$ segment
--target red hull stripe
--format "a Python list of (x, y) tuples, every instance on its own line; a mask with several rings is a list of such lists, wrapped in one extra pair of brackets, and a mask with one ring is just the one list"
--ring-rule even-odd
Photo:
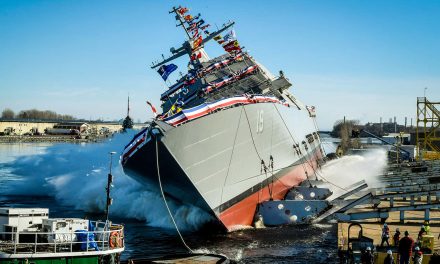
[[(236, 204), (221, 212), (219, 216), (221, 221), (229, 231), (231, 231), (244, 226), (252, 226), (257, 205), (261, 202), (269, 200), (270, 196), (268, 186), (266, 186), (257, 192), (250, 195)], [(272, 189), (272, 196), (274, 200), (279, 200), (284, 198), (287, 193), (292, 187), (297, 186), (306, 179), (304, 168), (302, 165), (298, 165), (293, 168), (283, 176), (273, 183), (273, 188), (270, 183), (269, 185)], [(308, 175), (313, 175), (313, 171), (317, 166), (316, 160), (322, 158), (319, 150), (318, 149), (315, 156), (310, 163), (314, 166), (313, 167), (307, 163), (305, 165)]]

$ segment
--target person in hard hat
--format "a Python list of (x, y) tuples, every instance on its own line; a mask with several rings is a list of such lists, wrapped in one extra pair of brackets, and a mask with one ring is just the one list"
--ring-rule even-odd
[(418, 234), (417, 241), (420, 242), (422, 241), (423, 236), (427, 234), (426, 229), (425, 231), (425, 227), (426, 226), (422, 225), (420, 230)]
[(398, 250), (400, 260), (400, 264), (409, 264), (410, 258), (412, 254), (413, 244), (414, 246), (414, 240), (409, 236), (409, 232), (407, 231), (406, 230), (404, 234), (405, 236), (399, 241), (399, 245)]
[(367, 247), (363, 254), (362, 253), (361, 259), (361, 263), (364, 264), (374, 264), (374, 256), (371, 251), (371, 247)]
[(389, 228), (386, 223), (383, 225), (382, 232), (382, 236), (381, 234), (382, 239), (381, 244), (381, 248), (383, 245), (385, 241), (386, 243), (388, 248), (390, 246), (389, 243)]
[(392, 253), (391, 249), (390, 251), (389, 249), (387, 252), (387, 255), (384, 260), (384, 264), (395, 264), (394, 259)]
[(413, 258), (413, 263), (416, 264), (422, 264), (423, 259), (423, 255), (422, 252), (418, 246), (416, 248), (415, 246), (415, 250)]
[(399, 228), (396, 228), (395, 234), (394, 234), (393, 238), (394, 246), (398, 246), (400, 238), (400, 233), (401, 235)]
[(183, 102), (182, 100), (178, 99), (171, 107), (169, 111), (169, 116), (176, 114), (182, 111), (182, 107), (184, 103)]
[(424, 229), (427, 235), (430, 235), (430, 230), (429, 221), (425, 221), (424, 224)]

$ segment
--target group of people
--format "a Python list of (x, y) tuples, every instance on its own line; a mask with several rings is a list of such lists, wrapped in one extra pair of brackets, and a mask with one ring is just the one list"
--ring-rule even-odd
[[(411, 256), (413, 256), (413, 264), (421, 264), (423, 260), (423, 256), (422, 252), (417, 245), (414, 249), (414, 256), (412, 253), (414, 241), (409, 235), (408, 231), (405, 231), (405, 236), (398, 241), (398, 252), (399, 256), (400, 264), (409, 264)], [(365, 251), (362, 256), (361, 261), (364, 264), (374, 264), (374, 256), (372, 252), (370, 247), (367, 247)], [(397, 264), (394, 259), (392, 250), (388, 250), (386, 258), (384, 260), (384, 264)]]
[[(398, 247), (398, 251), (399, 261), (400, 264), (409, 264), (411, 256), (414, 264), (421, 264), (423, 260), (423, 254), (419, 247), (421, 243), (423, 236), (430, 233), (429, 221), (425, 221), (425, 222), (418, 234), (417, 243), (409, 236), (409, 232), (407, 231), (404, 232), (404, 237), (400, 238), (401, 234), (399, 228), (396, 228), (396, 231), (393, 237), (394, 246)], [(385, 223), (382, 229), (381, 240), (381, 246), (382, 248), (385, 242), (388, 248), (390, 246), (389, 242), (390, 234), (389, 226)], [(395, 264), (395, 262), (392, 254), (392, 250), (387, 250), (387, 256), (385, 259), (384, 264)], [(414, 248), (414, 254), (412, 253)]]

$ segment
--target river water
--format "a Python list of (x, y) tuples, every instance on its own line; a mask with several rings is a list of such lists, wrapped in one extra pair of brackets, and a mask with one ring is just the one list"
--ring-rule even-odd
[[(82, 217), (86, 216), (90, 219), (102, 219), (102, 213), (105, 206), (105, 189), (110, 158), (109, 151), (119, 152), (113, 158), (112, 172), (115, 179), (111, 194), (115, 202), (110, 208), (110, 217), (114, 222), (125, 223), (126, 238), (126, 250), (123, 254), (122, 259), (138, 257), (147, 258), (187, 252), (180, 240), (165, 210), (162, 198), (158, 194), (150, 192), (138, 184), (123, 173), (118, 161), (120, 152), (135, 133), (119, 134), (105, 142), (82, 144), (59, 143), (55, 144), (45, 143), (16, 143), (0, 144), (0, 207), (48, 207), (51, 217)], [(210, 220), (210, 216), (197, 208), (175, 204), (169, 201), (169, 205), (177, 211), (175, 218), (186, 242), (195, 252), (218, 253), (223, 254), (240, 263), (338, 263), (337, 254), (336, 224), (320, 224), (305, 226), (295, 226), (238, 231), (226, 234), (205, 228), (201, 230), (197, 227)]]

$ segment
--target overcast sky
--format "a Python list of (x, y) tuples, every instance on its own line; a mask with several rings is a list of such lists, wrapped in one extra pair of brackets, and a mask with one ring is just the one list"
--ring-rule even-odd
[[(386, 121), (395, 115), (402, 124), (405, 117), (416, 118), (416, 96), (423, 96), (425, 86), (428, 99), (440, 102), (440, 1), (226, 1), (108, 1), (14, 1), (0, 0), (0, 111), (8, 107), (16, 111), (34, 108), (72, 115), (81, 118), (102, 118), (106, 120), (120, 119), (126, 115), (126, 100), (129, 93), (131, 100), (131, 114), (134, 119), (144, 121), (153, 116), (144, 102), (151, 100), (156, 106), (160, 105), (159, 97), (166, 87), (160, 76), (148, 67), (151, 62), (169, 54), (169, 48), (181, 46), (185, 36), (182, 30), (175, 27), (174, 17), (167, 13), (173, 5), (187, 6), (193, 14), (201, 13), (204, 20), (214, 28), (229, 20), (236, 21), (235, 30), (239, 41), (254, 57), (276, 75), (282, 69), (293, 84), (291, 92), (307, 105), (316, 105), (320, 129), (330, 129), (336, 120), (345, 117), (365, 122), (379, 122), (380, 116)], [(211, 57), (220, 55), (222, 50), (215, 41), (206, 46)], [(178, 73), (173, 73), (169, 79), (175, 80)], [(185, 71), (182, 60), (178, 70)]]

